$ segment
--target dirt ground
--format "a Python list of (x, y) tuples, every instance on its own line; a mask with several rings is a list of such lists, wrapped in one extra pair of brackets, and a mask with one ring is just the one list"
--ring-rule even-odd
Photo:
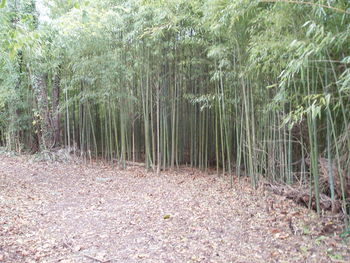
[(314, 213), (280, 196), (275, 195), (262, 188), (255, 192), (246, 181), (239, 184), (236, 179), (231, 190), (228, 178), (207, 174), (186, 167), (176, 171), (163, 171), (160, 176), (147, 172), (141, 167), (129, 167), (125, 171), (105, 164), (59, 163), (33, 162), (30, 156), (10, 157), (0, 154), (0, 262), (126, 262), (299, 262), (350, 262), (350, 243), (340, 238), (341, 221), (326, 213), (321, 220)]

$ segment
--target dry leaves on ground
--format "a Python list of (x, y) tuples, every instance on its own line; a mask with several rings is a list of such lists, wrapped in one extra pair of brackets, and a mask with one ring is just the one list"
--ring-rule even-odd
[[(263, 190), (255, 191), (245, 181), (240, 184), (235, 180), (234, 188), (230, 189), (227, 178), (210, 175), (188, 168), (183, 168), (177, 171), (165, 171), (159, 176), (146, 172), (142, 167), (130, 167), (125, 170), (102, 164), (91, 165), (33, 162), (27, 157), (10, 157), (0, 156), (0, 262), (199, 262), (349, 262), (350, 258), (349, 244), (343, 243), (339, 236), (341, 222), (327, 215), (321, 220), (312, 212), (282, 197)], [(325, 225), (333, 224), (335, 233), (321, 232)]]

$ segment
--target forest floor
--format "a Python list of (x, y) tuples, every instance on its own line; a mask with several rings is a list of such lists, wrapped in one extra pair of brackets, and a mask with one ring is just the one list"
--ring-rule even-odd
[(30, 156), (11, 157), (0, 154), (0, 262), (123, 262), (298, 262), (350, 262), (350, 246), (339, 237), (341, 223), (327, 213), (321, 220), (314, 213), (282, 197), (269, 192), (262, 187), (255, 192), (246, 181), (240, 183), (235, 179), (231, 190), (228, 178), (207, 174), (185, 167), (177, 171), (163, 171), (160, 176), (147, 172), (141, 167), (130, 167), (124, 170), (104, 164), (60, 163), (34, 162)]

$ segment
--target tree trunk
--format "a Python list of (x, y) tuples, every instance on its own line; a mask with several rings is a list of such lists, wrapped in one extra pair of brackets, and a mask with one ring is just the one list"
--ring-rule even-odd
[(55, 76), (54, 79), (52, 95), (52, 104), (53, 124), (53, 132), (54, 132), (53, 136), (54, 142), (54, 146), (59, 146), (61, 143), (61, 135), (60, 137), (61, 132), (60, 117), (59, 109), (60, 89), (60, 71), (58, 71)]
[(48, 103), (47, 88), (46, 82), (47, 76), (45, 75), (34, 75), (33, 80), (33, 84), (34, 94), (37, 101), (38, 111), (40, 118), (40, 126), (41, 130), (40, 137), (40, 150), (47, 150), (51, 149), (54, 145), (54, 136), (53, 138), (54, 132), (52, 126), (51, 120), (51, 116)]

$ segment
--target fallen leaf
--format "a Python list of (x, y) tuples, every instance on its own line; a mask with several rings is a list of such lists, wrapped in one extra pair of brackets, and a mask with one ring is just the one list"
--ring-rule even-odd
[(149, 255), (145, 254), (138, 254), (138, 258), (143, 259), (141, 258), (145, 258)]
[(75, 252), (81, 251), (82, 247), (78, 245), (74, 247), (73, 250)]

